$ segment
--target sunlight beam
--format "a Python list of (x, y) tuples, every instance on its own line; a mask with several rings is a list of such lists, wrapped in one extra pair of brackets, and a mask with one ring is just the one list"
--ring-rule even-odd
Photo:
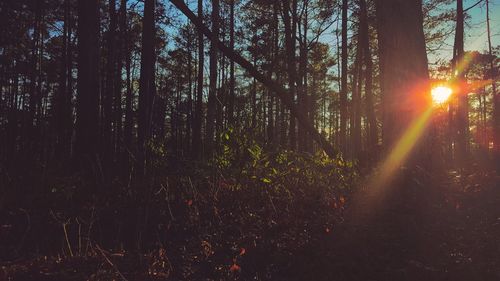
[(380, 165), (379, 173), (376, 178), (374, 178), (370, 187), (375, 191), (385, 184), (389, 183), (396, 170), (402, 165), (422, 136), (424, 132), (433, 111), (431, 107), (413, 121), (398, 141), (384, 162)]

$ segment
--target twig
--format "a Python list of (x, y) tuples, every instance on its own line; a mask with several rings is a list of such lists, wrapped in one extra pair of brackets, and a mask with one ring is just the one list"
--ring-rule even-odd
[(266, 194), (267, 194), (272, 207), (275, 213), (276, 215), (277, 213), (277, 211), (271, 196), (267, 190), (266, 189)]
[(67, 231), (66, 226), (67, 225), (69, 221), (67, 222), (66, 222), (62, 224), (65, 237), (68, 249), (70, 253), (70, 256), (73, 257), (74, 255), (72, 250), (71, 245), (69, 240)]
[(193, 192), (194, 198), (197, 198), (198, 193), (197, 190), (193, 184), (190, 176), (188, 176), (188, 180), (191, 188)]
[(100, 253), (102, 255), (109, 265), (111, 265), (116, 272), (121, 278), (124, 281), (128, 281), (125, 277), (119, 270), (115, 264), (109, 259), (102, 248), (97, 244), (95, 244), (96, 247)]
[(167, 202), (167, 205), (172, 222), (175, 219), (172, 212), (169, 199), (169, 190), (168, 177), (166, 183), (167, 187), (165, 188), (163, 184), (161, 184), (162, 188), (165, 189), (165, 194), (166, 192), (165, 198)]
[(81, 250), (82, 250), (81, 232), (81, 224), (78, 218), (76, 218), (76, 221), (78, 225), (78, 253), (80, 257), (82, 254)]
[(70, 219), (64, 222), (58, 218), (57, 217), (51, 209), (50, 212), (50, 213), (54, 219), (55, 220), (62, 225), (64, 234), (68, 249), (70, 253), (71, 258), (72, 257), (74, 256), (72, 250), (68, 235), (67, 231), (66, 226), (70, 221)]
[(91, 218), (90, 219), (87, 234), (87, 241), (85, 249), (85, 254), (87, 254), (89, 250), (90, 242), (90, 235), (92, 227), (94, 222), (95, 206), (92, 206)]
[(463, 10), (464, 13), (473, 8), (482, 2), (484, 1), (482, 0), (480, 0), (471, 6)]

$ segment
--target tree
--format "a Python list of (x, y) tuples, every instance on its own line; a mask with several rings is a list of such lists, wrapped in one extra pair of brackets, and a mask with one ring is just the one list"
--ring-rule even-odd
[(217, 103), (216, 105), (217, 91), (217, 43), (219, 36), (219, 0), (212, 0), (212, 10), (211, 14), (212, 28), (212, 35), (210, 43), (209, 74), (209, 88), (207, 110), (206, 137), (205, 135), (206, 149), (207, 156), (211, 157), (213, 152), (214, 146), (214, 134), (216, 117)]
[[(468, 148), (469, 122), (468, 121), (468, 103), (467, 92), (463, 91), (458, 86), (456, 95), (457, 97), (456, 120), (457, 142), (457, 153), (459, 161), (463, 163), (466, 159)], [(454, 78), (459, 85), (465, 79), (465, 72), (462, 66), (459, 65), (463, 63), (464, 55), (464, 17), (463, 0), (457, 0), (457, 6), (456, 25), (454, 46), (453, 59)]]
[[(230, 60), (230, 71), (229, 92), (228, 115), (228, 123), (232, 126), (234, 126), (234, 112), (235, 94), (235, 90), (234, 61)], [(235, 40), (234, 36), (235, 30), (235, 18), (234, 14), (235, 4), (235, 0), (230, 0), (230, 20), (229, 18), (230, 24), (230, 38), (229, 47), (234, 50), (235, 44)]]
[[(486, 7), (488, 44), (488, 53), (490, 57), (490, 71), (489, 78), (492, 79), (492, 88), (493, 110), (493, 139), (494, 145), (493, 149), (497, 163), (500, 162), (500, 95), (497, 91), (495, 78), (495, 74), (494, 58), (492, 54), (491, 36), (490, 23), (490, 15), (489, 0), (486, 0)], [(500, 169), (500, 165), (498, 165), (496, 169)]]
[[(290, 0), (284, 0), (282, 8), (283, 17), (285, 32), (285, 48), (287, 64), (288, 78), (288, 84), (292, 102), (295, 104), (296, 102), (297, 84), (296, 86), (297, 77), (295, 49), (296, 34), (297, 4), (297, 0), (293, 0), (290, 7)], [(289, 144), (292, 149), (295, 149), (297, 144), (297, 134), (296, 129), (295, 118), (291, 116), (289, 127)], [(291, 10), (292, 16), (289, 15)]]
[(79, 158), (83, 157), (92, 160), (98, 152), (100, 139), (98, 125), (99, 127), (99, 45), (98, 41), (99, 29), (99, 0), (78, 0), (78, 29), (77, 29), (78, 43), (77, 53), (78, 59), (77, 101), (76, 110), (77, 114), (76, 127), (75, 153)]
[(72, 90), (71, 84), (72, 72), (71, 29), (70, 0), (64, 0), (64, 15), (63, 22), (62, 47), (61, 49), (59, 87), (54, 103), (54, 122), (55, 124), (57, 137), (56, 142), (56, 158), (63, 159), (70, 155), (71, 147), (72, 123), (73, 118), (72, 113), (71, 94)]
[(342, 152), (346, 153), (347, 135), (347, 75), (347, 58), (347, 22), (348, 0), (342, 0), (342, 15), (341, 38), (341, 76), (340, 105), (340, 119), (339, 146)]
[[(195, 105), (195, 109), (193, 125), (193, 131), (192, 150), (193, 156), (197, 159), (201, 159), (202, 155), (202, 131), (201, 133), (203, 114), (202, 110), (203, 96), (203, 92), (204, 70), (203, 72), (204, 64), (204, 42), (203, 33), (198, 28), (198, 55), (197, 78), (197, 83)], [(201, 21), (203, 18), (203, 0), (198, 0), (198, 17)]]
[[(299, 122), (299, 125), (304, 127), (305, 129), (324, 151), (328, 155), (334, 158), (337, 154), (337, 150), (326, 140), (324, 136), (319, 133), (307, 117), (298, 108), (295, 103), (291, 98), (290, 92), (285, 89), (267, 76), (260, 73), (254, 65), (218, 40), (216, 42), (216, 47), (226, 56), (237, 63), (253, 77), (260, 82), (276, 95), (290, 111), (292, 118), (296, 118)], [(193, 24), (207, 36), (212, 37), (212, 33), (201, 21), (187, 6), (182, 0), (171, 0), (171, 2), (189, 18)]]
[(383, 140), (386, 148), (391, 148), (408, 127), (411, 121), (419, 115), (428, 105), (427, 101), (422, 94), (427, 92), (428, 70), (422, 19), (422, 1), (392, 0), (375, 0), (376, 8), (380, 65), (381, 86), (384, 112), (383, 121)]
[(153, 100), (156, 94), (155, 77), (155, 49), (154, 45), (155, 31), (155, 22), (154, 18), (155, 4), (155, 0), (145, 0), (144, 9), (141, 57), (140, 83), (139, 88), (139, 103), (138, 126), (138, 139), (139, 167), (138, 172), (144, 175), (147, 161), (147, 147), (151, 138), (151, 130), (152, 114)]
[(350, 130), (350, 151), (352, 158), (357, 158), (359, 153), (361, 150), (361, 95), (363, 78), (362, 63), (363, 65), (362, 56), (363, 56), (362, 47), (360, 41), (361, 31), (359, 31), (357, 36), (356, 53), (353, 68), (352, 91), (351, 109)]
[[(122, 35), (124, 28), (121, 17), (126, 16), (126, 12), (122, 13), (121, 11), (116, 12), (116, 5), (115, 0), (111, 0), (110, 3), (110, 14), (113, 14), (114, 20), (114, 28), (118, 28), (118, 32), (115, 31), (115, 36), (114, 48), (116, 49), (114, 57), (116, 64), (114, 68), (114, 92), (112, 93), (113, 97), (113, 129), (112, 142), (113, 154), (116, 155), (121, 151), (122, 131), (123, 124), (122, 119), (123, 118), (122, 113), (122, 75), (124, 52), (123, 46), (125, 43), (125, 39)], [(126, 3), (120, 3), (120, 10), (122, 5), (125, 5), (124, 8), (126, 9)]]
[(367, 134), (367, 147), (369, 151), (373, 150), (378, 143), (378, 126), (374, 108), (373, 85), (372, 81), (373, 73), (372, 53), (370, 49), (370, 44), (367, 5), (365, 0), (360, 0), (360, 32), (359, 36), (360, 44), (363, 50), (363, 57), (365, 68), (365, 93), (366, 111), (368, 127)]
[(127, 2), (126, 0), (121, 0), (120, 9), (120, 31), (122, 40), (121, 43), (121, 48), (123, 51), (123, 58), (125, 62), (126, 80), (125, 107), (125, 115), (123, 136), (126, 149), (131, 149), (132, 143), (132, 133), (133, 113), (132, 109), (133, 97), (131, 81), (131, 46), (128, 36), (130, 36), (128, 27), (127, 6), (126, 8)]
[(114, 104), (116, 107), (116, 93), (118, 89), (114, 88), (119, 85), (115, 81), (119, 78), (117, 74), (117, 59), (116, 52), (117, 50), (116, 45), (117, 22), (115, 9), (116, 5), (115, 0), (109, 0), (109, 16), (110, 20), (108, 33), (107, 36), (107, 53), (106, 80), (105, 89), (103, 95), (103, 122), (102, 126), (103, 138), (103, 155), (105, 155), (106, 163), (110, 163), (113, 157), (114, 149), (113, 141), (114, 142), (113, 130), (116, 133), (117, 127), (112, 128), (114, 123), (116, 126), (116, 118)]

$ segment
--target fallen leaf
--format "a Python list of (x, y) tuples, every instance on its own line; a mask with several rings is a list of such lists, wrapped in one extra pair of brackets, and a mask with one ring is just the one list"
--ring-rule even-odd
[(230, 268), (230, 270), (229, 268), (230, 272), (239, 272), (241, 271), (241, 267), (239, 265), (235, 264), (233, 264)]

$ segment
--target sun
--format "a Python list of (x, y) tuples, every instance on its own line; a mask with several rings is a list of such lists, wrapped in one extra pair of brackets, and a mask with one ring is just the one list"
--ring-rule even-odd
[(432, 100), (435, 105), (441, 105), (447, 101), (451, 95), (452, 93), (452, 89), (448, 87), (444, 86), (438, 86), (434, 88), (431, 91)]

